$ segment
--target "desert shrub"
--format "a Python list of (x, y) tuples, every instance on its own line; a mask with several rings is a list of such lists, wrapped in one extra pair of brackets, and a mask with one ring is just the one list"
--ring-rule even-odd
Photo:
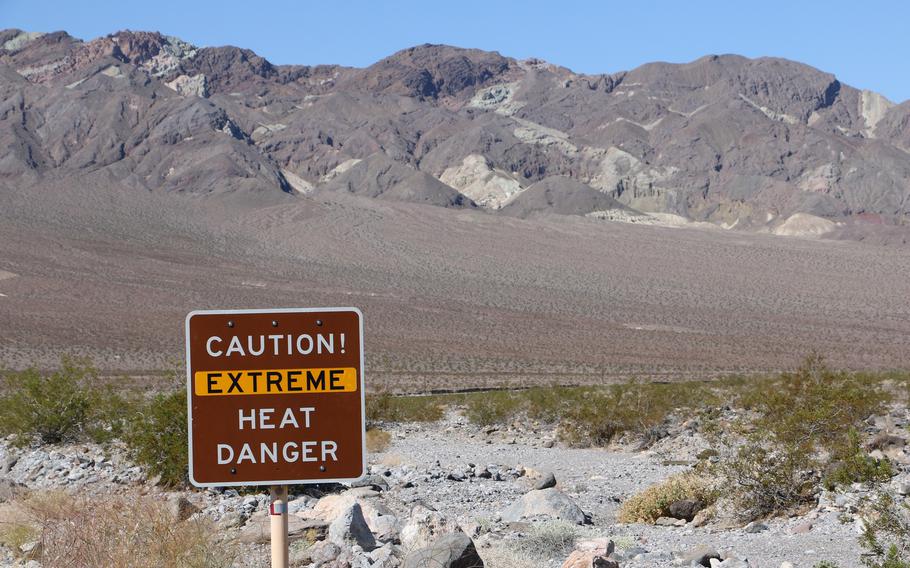
[(385, 451), (389, 446), (391, 439), (391, 434), (385, 431), (374, 428), (366, 430), (366, 437), (365, 441), (367, 450), (372, 453), (377, 453)]
[(890, 398), (878, 379), (872, 376), (831, 371), (818, 356), (810, 356), (795, 372), (782, 374), (774, 379), (759, 381), (743, 389), (739, 402), (751, 412), (749, 423), (739, 423), (739, 430), (746, 432), (744, 444), (727, 439), (729, 459), (721, 463), (719, 470), (727, 481), (725, 485), (731, 498), (739, 504), (743, 518), (758, 518), (792, 510), (813, 502), (815, 489), (820, 479), (818, 472), (827, 469), (826, 484), (834, 485), (859, 481), (879, 481), (891, 476), (888, 463), (871, 459), (862, 451), (856, 431), (867, 417), (882, 410)]
[(661, 517), (669, 516), (669, 508), (671, 504), (683, 500), (693, 500), (701, 502), (706, 506), (713, 504), (717, 497), (717, 492), (707, 480), (692, 473), (683, 473), (672, 476), (660, 484), (650, 487), (626, 500), (621, 506), (617, 517), (620, 522), (629, 523), (652, 523)]
[(539, 558), (561, 558), (567, 555), (573, 548), (580, 534), (577, 525), (564, 521), (549, 521), (533, 525), (521, 544), (521, 549), (531, 556)]
[(863, 558), (863, 563), (870, 568), (910, 568), (910, 506), (905, 502), (898, 502), (889, 493), (881, 492), (869, 505), (866, 517), (866, 523), (860, 542), (866, 552)]
[(742, 400), (744, 406), (759, 414), (754, 423), (756, 429), (765, 432), (775, 443), (793, 446), (809, 454), (821, 449), (832, 450), (841, 444), (849, 431), (871, 415), (881, 411), (891, 397), (874, 377), (830, 370), (819, 355), (807, 358), (795, 372), (782, 374), (776, 380), (756, 382), (753, 388), (744, 393)]
[(582, 391), (582, 396), (571, 399), (571, 406), (565, 409), (560, 417), (559, 434), (562, 440), (572, 446), (600, 446), (608, 444), (614, 438), (627, 433), (634, 434), (647, 444), (657, 440), (665, 434), (663, 426), (673, 414), (691, 412), (716, 403), (715, 396), (705, 385), (690, 383), (641, 383), (635, 382)]
[(26, 521), (18, 520), (13, 521), (9, 520), (5, 520), (0, 523), (0, 543), (13, 551), (19, 551), (21, 546), (34, 541), (38, 535), (37, 530), (30, 524)]
[(546, 559), (541, 559), (530, 554), (521, 547), (504, 542), (488, 547), (479, 547), (478, 554), (483, 558), (485, 568), (538, 568), (546, 564)]
[(487, 391), (480, 393), (474, 393), (466, 398), (466, 405), (465, 414), (472, 423), (483, 426), (506, 423), (511, 420), (518, 414), (522, 402), (519, 396), (509, 391)]
[(145, 466), (152, 475), (159, 476), (162, 484), (170, 486), (183, 485), (187, 480), (188, 455), (187, 406), (186, 393), (183, 389), (173, 393), (156, 395), (148, 401), (136, 407), (124, 429), (123, 440), (127, 445), (132, 459)]
[(838, 486), (849, 485), (853, 483), (862, 483), (871, 484), (887, 481), (896, 474), (890, 462), (886, 459), (875, 459), (868, 455), (861, 446), (858, 432), (851, 428), (842, 448), (838, 448), (833, 454), (831, 463), (823, 480), (823, 484), (828, 490), (833, 490)]
[(220, 540), (218, 531), (208, 520), (194, 519), (178, 522), (168, 510), (167, 504), (151, 497), (102, 497), (74, 496), (59, 492), (32, 495), (17, 504), (27, 517), (39, 543), (34, 558), (47, 568), (78, 566), (91, 566), (101, 568), (128, 566), (136, 568), (171, 566), (178, 568), (215, 568), (231, 566), (236, 556), (235, 551)]
[(13, 443), (22, 446), (36, 441), (51, 444), (89, 439), (105, 441), (120, 434), (127, 413), (123, 410), (128, 404), (127, 400), (109, 388), (98, 387), (99, 380), (95, 369), (88, 360), (65, 357), (61, 360), (61, 368), (55, 372), (43, 373), (33, 368), (18, 372), (6, 372), (3, 382), (4, 393), (0, 400), (0, 433), (13, 436)]
[(838, 564), (834, 562), (825, 560), (826, 561), (821, 561), (813, 565), (813, 568), (839, 568)]
[(725, 486), (727, 492), (739, 508), (740, 514), (744, 519), (759, 518), (790, 510), (813, 501), (817, 477), (811, 468), (807, 468), (806, 456), (792, 446), (780, 446), (771, 448), (755, 443), (749, 443), (737, 448), (733, 458), (720, 464), (720, 471), (727, 482)]
[(438, 396), (394, 396), (388, 393), (381, 392), (373, 394), (368, 394), (366, 398), (366, 417), (368, 424), (373, 424), (385, 422), (436, 422), (444, 416), (444, 407)]

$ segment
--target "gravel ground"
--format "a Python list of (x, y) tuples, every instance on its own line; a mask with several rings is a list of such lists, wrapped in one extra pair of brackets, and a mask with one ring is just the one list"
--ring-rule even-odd
[[(782, 563), (810, 567), (823, 560), (836, 561), (841, 568), (861, 567), (856, 523), (849, 511), (859, 494), (824, 494), (819, 506), (801, 517), (766, 521), (767, 529), (757, 533), (710, 523), (704, 527), (616, 524), (615, 516), (620, 503), (629, 496), (688, 468), (683, 463), (704, 445), (696, 435), (676, 434), (643, 453), (621, 449), (569, 449), (554, 443), (555, 433), (545, 428), (479, 428), (453, 412), (434, 424), (388, 424), (383, 427), (392, 434), (391, 444), (382, 452), (369, 455), (372, 491), (364, 487), (367, 501), (395, 516), (403, 527), (413, 517), (412, 508), (419, 503), (429, 505), (473, 535), (481, 554), (503, 547), (518, 547), (533, 529), (528, 522), (503, 522), (499, 514), (530, 490), (543, 471), (555, 473), (558, 488), (576, 502), (590, 517), (591, 523), (578, 529), (580, 538), (611, 538), (625, 555), (622, 567), (674, 566), (674, 553), (704, 545), (750, 562), (751, 567), (780, 567)], [(0, 440), (0, 481), (22, 484), (31, 489), (61, 488), (85, 495), (160, 494), (162, 499), (189, 500), (198, 514), (214, 520), (228, 536), (244, 542), (248, 552), (236, 566), (246, 568), (262, 566), (267, 555), (260, 541), (242, 539), (266, 520), (267, 496), (217, 490), (168, 493), (157, 488), (124, 455), (122, 448), (83, 444), (16, 450)], [(297, 488), (292, 489), (291, 514), (313, 519), (324, 491), (337, 494), (345, 488)], [(0, 545), (0, 566), (21, 566), (9, 552)], [(545, 566), (559, 567), (565, 555), (557, 551)]]
[[(840, 511), (813, 511), (805, 517), (773, 520), (766, 523), (768, 530), (752, 534), (740, 528), (724, 529), (709, 525), (703, 528), (617, 524), (614, 518), (620, 502), (625, 498), (665, 479), (671, 474), (685, 470), (686, 466), (666, 465), (665, 456), (653, 451), (636, 453), (598, 449), (576, 449), (542, 446), (549, 437), (546, 433), (538, 438), (497, 431), (488, 436), (480, 429), (450, 416), (444, 423), (427, 426), (406, 425), (390, 427), (394, 441), (383, 454), (375, 456), (375, 461), (413, 466), (417, 470), (435, 465), (442, 471), (462, 471), (470, 464), (499, 464), (504, 467), (519, 467), (554, 472), (561, 488), (592, 516), (593, 526), (585, 530), (586, 536), (610, 538), (626, 547), (637, 546), (650, 552), (642, 560), (625, 562), (623, 566), (665, 566), (671, 564), (673, 552), (691, 549), (699, 545), (707, 545), (720, 551), (730, 551), (759, 567), (777, 567), (785, 561), (796, 567), (811, 566), (823, 560), (834, 560), (843, 568), (862, 567), (855, 523), (839, 521)], [(472, 479), (461, 482), (446, 480), (444, 476), (407, 489), (398, 489), (402, 501), (421, 499), (467, 523), (480, 517), (495, 518), (498, 513), (528, 489), (528, 481), (521, 478), (509, 483)], [(812, 529), (806, 534), (791, 534), (791, 528), (811, 521)]]

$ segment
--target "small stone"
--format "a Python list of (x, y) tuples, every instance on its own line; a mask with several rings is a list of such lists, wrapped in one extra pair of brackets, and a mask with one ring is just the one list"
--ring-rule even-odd
[(180, 495), (173, 495), (169, 497), (167, 504), (168, 511), (172, 518), (177, 522), (181, 522), (187, 520), (194, 514), (200, 510), (184, 496)]
[(700, 545), (686, 551), (675, 552), (676, 564), (682, 566), (689, 566), (693, 564), (708, 567), (712, 558), (720, 560), (721, 557), (717, 550), (706, 545)]
[(692, 521), (697, 513), (704, 508), (704, 503), (698, 500), (687, 499), (674, 502), (669, 505), (668, 510), (670, 516), (679, 519), (684, 519), (687, 521)]
[(541, 475), (541, 476), (535, 484), (533, 488), (535, 490), (539, 490), (548, 489), (556, 486), (557, 482), (555, 476), (552, 472), (547, 472)]
[(768, 526), (762, 523), (758, 522), (750, 522), (744, 529), (746, 533), (753, 534), (763, 532), (769, 530)]
[(790, 534), (806, 534), (810, 532), (813, 527), (813, 523), (810, 521), (805, 521), (792, 526), (790, 529)]

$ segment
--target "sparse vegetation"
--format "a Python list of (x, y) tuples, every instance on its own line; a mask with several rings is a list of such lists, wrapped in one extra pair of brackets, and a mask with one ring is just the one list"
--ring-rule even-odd
[(564, 521), (549, 521), (533, 525), (527, 536), (523, 539), (521, 548), (524, 552), (533, 557), (541, 558), (562, 557), (570, 552), (579, 536), (579, 530), (577, 525)]
[(379, 453), (385, 451), (388, 447), (391, 441), (391, 434), (383, 430), (374, 428), (366, 430), (366, 447), (368, 452), (375, 453)]
[(442, 418), (444, 410), (439, 398), (434, 396), (395, 396), (385, 392), (380, 392), (373, 394), (367, 394), (366, 399), (366, 419), (369, 425), (385, 422), (435, 422)]
[(671, 504), (684, 500), (691, 500), (700, 502), (705, 507), (709, 506), (714, 503), (717, 497), (717, 492), (705, 478), (693, 473), (683, 473), (671, 477), (662, 483), (651, 487), (629, 498), (622, 504), (617, 517), (620, 522), (629, 523), (652, 523), (661, 517), (670, 516), (669, 508)]
[(910, 568), (910, 504), (895, 500), (893, 496), (885, 492), (880, 492), (876, 499), (869, 503), (864, 531), (861, 537), (861, 543), (867, 553), (863, 558), (864, 564), (870, 568)]
[(236, 551), (220, 540), (214, 526), (205, 520), (176, 521), (164, 503), (151, 497), (130, 498), (120, 497), (79, 497), (60, 492), (51, 492), (32, 495), (16, 503), (25, 521), (16, 526), (28, 528), (30, 537), (38, 542), (32, 557), (46, 567), (92, 566), (103, 568), (129, 566), (138, 568), (168, 566), (179, 568), (215, 568), (232, 566)]

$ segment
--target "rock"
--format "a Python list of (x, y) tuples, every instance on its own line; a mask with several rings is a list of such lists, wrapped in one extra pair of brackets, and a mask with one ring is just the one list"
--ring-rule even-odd
[(791, 527), (789, 532), (792, 534), (806, 534), (810, 532), (813, 527), (813, 523), (810, 521), (805, 521), (794, 525)]
[(368, 487), (351, 488), (343, 493), (327, 495), (318, 500), (312, 509), (302, 511), (298, 514), (305, 518), (316, 518), (331, 522), (355, 503), (359, 504), (365, 510), (372, 507), (373, 498), (378, 497), (379, 493)]
[(684, 500), (680, 500), (670, 504), (668, 508), (668, 511), (671, 516), (678, 519), (684, 519), (687, 521), (692, 521), (696, 514), (704, 508), (704, 503), (698, 500), (686, 499)]
[(422, 503), (418, 503), (412, 509), (407, 521), (400, 531), (400, 542), (406, 549), (416, 549), (425, 547), (442, 535), (452, 533), (459, 530), (457, 526), (436, 510)]
[(910, 481), (904, 481), (897, 484), (897, 492), (902, 496), (906, 496), (910, 495)]
[(218, 520), (217, 525), (223, 529), (228, 529), (241, 527), (248, 517), (243, 513), (236, 511), (228, 511)]
[(710, 559), (710, 564), (711, 568), (750, 568), (750, 564), (745, 560), (731, 557), (722, 561), (718, 559)]
[(746, 533), (753, 534), (763, 532), (769, 530), (769, 527), (763, 523), (757, 522), (749, 522), (744, 529)]
[(712, 516), (710, 509), (702, 509), (694, 516), (691, 522), (693, 527), (703, 527), (711, 520)]
[[(289, 543), (306, 536), (308, 540), (325, 540), (328, 528), (328, 524), (323, 521), (303, 519), (295, 516), (288, 516), (288, 533)], [(238, 541), (247, 544), (264, 544), (270, 542), (270, 515), (264, 515), (256, 518), (243, 528), (238, 537)]]
[(31, 557), (33, 558), (37, 556), (41, 553), (41, 542), (38, 540), (27, 542), (19, 546), (19, 551), (23, 556), (27, 558)]
[(398, 558), (395, 554), (395, 550), (391, 544), (388, 544), (376, 549), (369, 553), (370, 568), (396, 568), (401, 564)]
[(502, 520), (508, 522), (518, 521), (539, 516), (559, 519), (578, 524), (590, 523), (590, 519), (578, 505), (569, 497), (555, 488), (539, 490), (531, 490), (502, 512)]
[(168, 498), (167, 505), (167, 510), (171, 517), (177, 522), (181, 522), (187, 520), (200, 510), (183, 495), (172, 495)]
[(552, 488), (556, 486), (556, 480), (555, 475), (551, 472), (542, 473), (541, 476), (536, 482), (533, 487), (533, 490), (542, 490)]
[(576, 551), (591, 552), (598, 555), (609, 556), (615, 552), (615, 543), (608, 538), (604, 537), (600, 538), (588, 539), (578, 541), (575, 546)]
[(660, 517), (654, 521), (654, 526), (663, 526), (667, 527), (672, 526), (677, 526), (677, 522), (680, 520), (673, 517)]
[(790, 562), (785, 562), (787, 561), (783, 562), (782, 562), (779, 568), (794, 568), (794, 565)]
[(473, 541), (463, 532), (460, 531), (440, 537), (429, 546), (415, 550), (407, 555), (402, 564), (402, 568), (484, 568), (484, 563), (476, 551)]
[(349, 547), (353, 544), (357, 544), (365, 550), (373, 550), (376, 546), (375, 538), (366, 522), (360, 504), (354, 503), (329, 524), (328, 533), (328, 540), (340, 547)]
[(603, 555), (596, 554), (592, 552), (586, 552), (577, 550), (572, 552), (562, 565), (562, 568), (619, 568), (619, 563)]
[(341, 554), (341, 549), (336, 545), (328, 541), (322, 541), (316, 543), (309, 548), (309, 558), (316, 566), (320, 566), (337, 558)]
[(26, 486), (4, 477), (5, 478), (0, 478), (0, 503), (4, 503), (13, 500), (22, 494), (25, 490)]
[(683, 566), (689, 566), (693, 564), (708, 567), (710, 566), (710, 559), (722, 560), (720, 554), (713, 548), (706, 545), (701, 545), (687, 551), (677, 552), (674, 553), (675, 561), (676, 565)]
[(883, 432), (878, 434), (869, 442), (868, 447), (871, 450), (884, 450), (896, 447), (898, 448), (906, 446), (906, 439), (896, 435)]

